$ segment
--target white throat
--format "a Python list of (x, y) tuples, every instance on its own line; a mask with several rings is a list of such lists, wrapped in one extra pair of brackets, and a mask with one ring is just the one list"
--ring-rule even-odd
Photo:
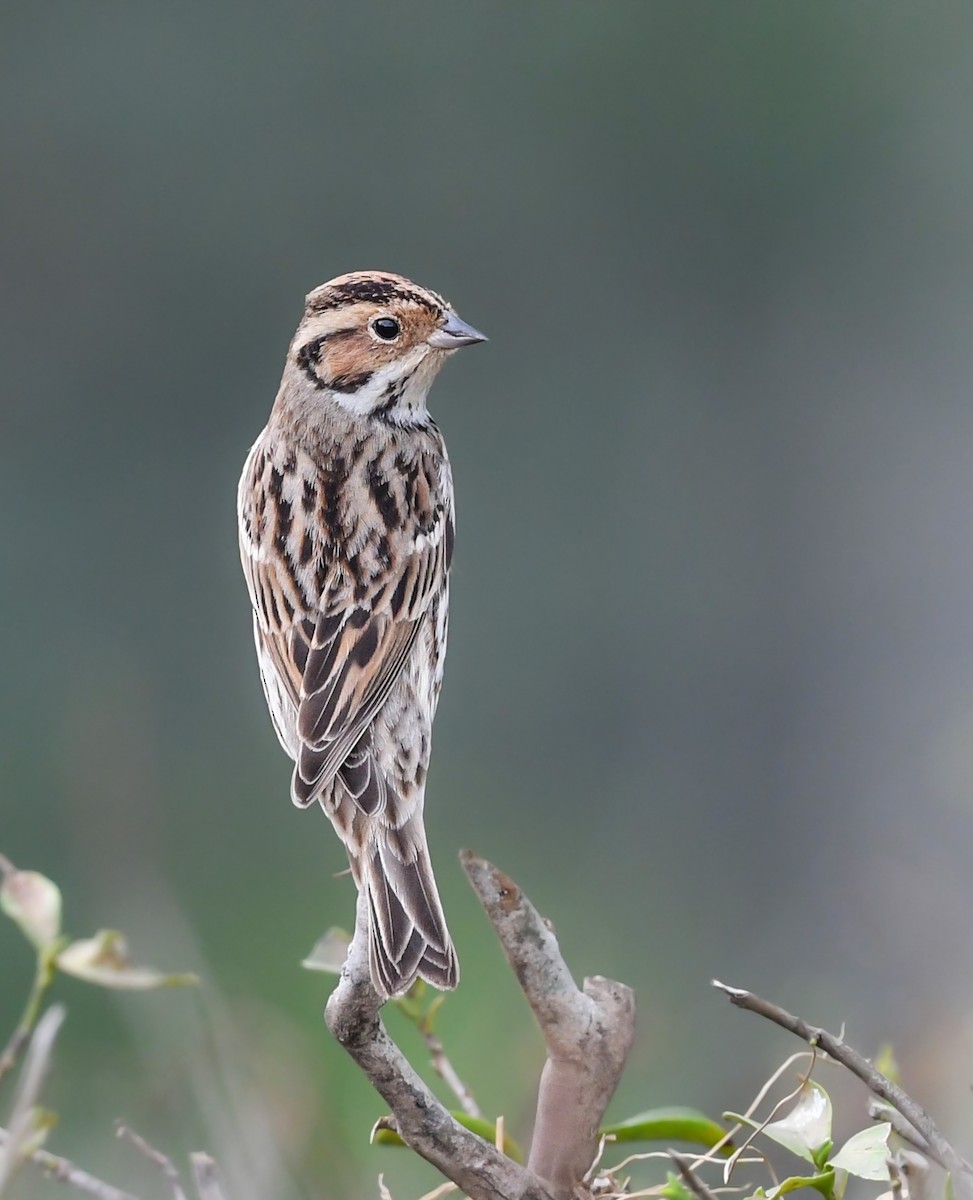
[(333, 402), (346, 412), (363, 417), (374, 415), (389, 423), (404, 426), (427, 424), (429, 416), (426, 404), (429, 389), (439, 364), (431, 362), (428, 354), (422, 352), (376, 370), (371, 377), (353, 392), (330, 391), (330, 396)]

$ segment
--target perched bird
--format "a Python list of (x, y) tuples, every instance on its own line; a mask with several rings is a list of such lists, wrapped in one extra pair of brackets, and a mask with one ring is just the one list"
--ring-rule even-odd
[(396, 274), (368, 271), (341, 275), (311, 292), (290, 349), (270, 419), (247, 457), (238, 489), (239, 547), (254, 614), (254, 634), (264, 692), (280, 743), (294, 763), (291, 791), (296, 806), (320, 803), (346, 847), (356, 884), (368, 897), (370, 976), (379, 995), (399, 995), (419, 976), (441, 989), (456, 987), (459, 969), (432, 871), (423, 823), (423, 804), (433, 719), (442, 682), (448, 618), (448, 576), (454, 541), (453, 484), (444, 441), (425, 404), (430, 384), (451, 352), (487, 339), (460, 319), (444, 299)]

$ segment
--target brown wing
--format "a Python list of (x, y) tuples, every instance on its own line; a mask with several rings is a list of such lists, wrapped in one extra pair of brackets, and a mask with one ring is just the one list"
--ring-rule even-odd
[[(353, 558), (336, 561), (324, 572), (302, 558), (303, 576), (297, 567), (304, 515), (258, 444), (252, 452), (240, 484), (241, 555), (256, 617), (257, 644), (266, 695), (282, 742), (296, 762), (292, 786), (295, 802), (304, 805), (319, 797), (354, 750), (394, 686), (419, 635), (431, 601), (444, 587), (453, 541), (452, 511), (429, 485), (437, 468), (418, 470), (404, 483), (399, 527), (371, 525)], [(379, 513), (397, 507), (378, 483), (368, 483)], [(348, 769), (354, 776), (370, 765), (357, 754)], [(267, 503), (268, 520), (261, 518), (267, 494), (276, 504)], [(355, 796), (359, 787), (349, 779), (349, 790)]]
[(296, 803), (306, 804), (316, 797), (340, 769), (384, 703), (402, 670), (425, 618), (421, 615), (414, 620), (396, 621), (387, 613), (375, 614), (358, 607), (343, 620), (339, 628), (332, 633), (334, 618), (320, 617), (310, 649), (302, 683), (297, 726), (301, 745), (292, 783)]
[(349, 757), (394, 687), (422, 630), (431, 601), (445, 586), (452, 522), (451, 514), (444, 510), (437, 514), (437, 524), (419, 537), (417, 547), (398, 564), (398, 571), (387, 573), (373, 596), (344, 612), (319, 616), (303, 667), (297, 721), (300, 749), (292, 784), (295, 802), (305, 805), (321, 793)]

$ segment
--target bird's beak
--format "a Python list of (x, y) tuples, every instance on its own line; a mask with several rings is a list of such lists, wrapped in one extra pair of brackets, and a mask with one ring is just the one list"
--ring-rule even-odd
[(427, 340), (429, 345), (438, 349), (451, 350), (486, 341), (488, 337), (463, 321), (454, 312), (449, 312), (445, 323), (438, 329), (431, 334)]

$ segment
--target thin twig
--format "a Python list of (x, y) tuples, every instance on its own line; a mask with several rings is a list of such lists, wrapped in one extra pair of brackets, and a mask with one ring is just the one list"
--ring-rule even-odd
[(39, 952), (35, 974), (30, 993), (23, 1013), (17, 1026), (0, 1056), (0, 1082), (15, 1065), (18, 1058), (30, 1039), (32, 1032), (40, 1014), (46, 993), (54, 979), (55, 969), (52, 958), (43, 952)]
[(669, 1156), (686, 1184), (699, 1200), (717, 1200), (714, 1194), (709, 1188), (695, 1173), (686, 1157), (670, 1149)]
[(873, 1093), (893, 1106), (927, 1142), (927, 1155), (951, 1173), (956, 1191), (966, 1200), (973, 1200), (973, 1167), (963, 1159), (941, 1133), (924, 1109), (897, 1085), (874, 1067), (864, 1056), (824, 1029), (814, 1027), (776, 1005), (746, 990), (730, 987), (714, 979), (713, 985), (724, 992), (733, 1005), (762, 1016), (794, 1034), (812, 1046), (817, 1046), (856, 1075)]
[(33, 1131), (34, 1112), (49, 1065), (57, 1035), (66, 1015), (64, 1006), (54, 1006), (45, 1013), (38, 1023), (29, 1044), (9, 1122), (9, 1130), (0, 1160), (0, 1197), (24, 1158), (24, 1148)]
[[(43, 1149), (39, 1149), (27, 1154), (27, 1160), (42, 1171), (51, 1180), (65, 1184), (86, 1195), (94, 1197), (98, 1200), (140, 1200), (137, 1197), (93, 1176), (66, 1158), (51, 1153)], [(0, 1147), (9, 1136), (5, 1130), (0, 1129)]]
[(443, 1043), (437, 1035), (424, 1027), (421, 1020), (417, 1026), (430, 1054), (430, 1061), (433, 1069), (453, 1092), (462, 1110), (468, 1115), (475, 1118), (482, 1118), (482, 1113), (471, 1090), (460, 1077), (446, 1054)]
[[(27, 1160), (42, 1171), (51, 1180), (65, 1184), (86, 1195), (94, 1197), (98, 1200), (140, 1200), (137, 1197), (93, 1176), (66, 1158), (51, 1153), (43, 1149), (39, 1149), (27, 1154)], [(5, 1130), (0, 1129), (0, 1147), (9, 1136)]]
[(127, 1141), (143, 1156), (159, 1168), (169, 1184), (172, 1194), (173, 1200), (187, 1200), (178, 1171), (169, 1157), (146, 1141), (143, 1137), (120, 1121), (115, 1124), (116, 1136)]
[[(732, 1154), (725, 1164), (723, 1175), (725, 1183), (728, 1183), (738, 1162), (742, 1160), (741, 1156), (751, 1147), (756, 1139), (774, 1119), (779, 1111), (787, 1104), (798, 1097), (810, 1078), (817, 1059), (817, 1049), (812, 1047), (809, 1064), (797, 1087), (779, 1100), (761, 1122), (752, 1129), (742, 1144)], [(756, 1146), (754, 1151), (764, 1157), (776, 1187), (779, 1183), (772, 1165)]]
[(190, 1161), (198, 1200), (225, 1200), (225, 1193), (219, 1167), (213, 1158), (207, 1154), (200, 1152), (190, 1153)]

